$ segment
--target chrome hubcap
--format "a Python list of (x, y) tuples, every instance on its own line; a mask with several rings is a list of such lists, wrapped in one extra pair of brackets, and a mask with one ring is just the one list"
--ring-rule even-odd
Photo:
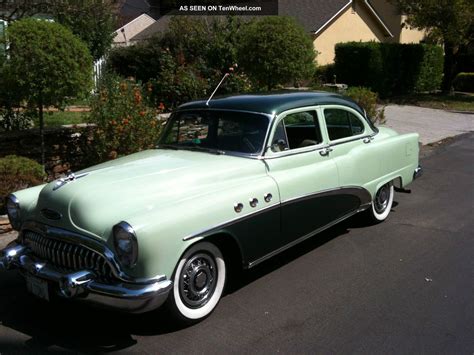
[(212, 257), (203, 253), (198, 253), (189, 258), (183, 267), (180, 278), (179, 290), (182, 301), (190, 308), (199, 308), (206, 304), (214, 292), (216, 286), (217, 276), (217, 270), (216, 265)]
[(389, 184), (384, 184), (378, 191), (375, 198), (374, 205), (375, 209), (377, 213), (383, 213), (386, 209), (388, 205), (390, 198), (390, 193), (391, 189)]

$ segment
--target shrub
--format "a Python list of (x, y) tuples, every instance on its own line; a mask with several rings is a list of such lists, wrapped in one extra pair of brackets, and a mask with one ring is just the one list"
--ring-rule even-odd
[(244, 25), (239, 35), (238, 54), (238, 62), (257, 86), (271, 90), (277, 86), (313, 77), (315, 68), (315, 53), (311, 38), (295, 20), (289, 17), (266, 17), (261, 19), (254, 20)]
[(3, 214), (5, 206), (4, 205), (5, 198), (12, 192), (41, 184), (46, 176), (42, 166), (36, 162), (27, 158), (13, 155), (9, 155), (0, 159), (0, 214)]
[(350, 87), (344, 94), (349, 97), (357, 103), (361, 107), (366, 110), (367, 115), (373, 123), (377, 122), (381, 124), (385, 123), (384, 108), (380, 109), (377, 108), (377, 103), (378, 95), (374, 92), (369, 89), (362, 87)]
[(474, 92), (474, 73), (460, 72), (462, 73), (457, 74), (453, 84), (456, 91), (473, 92)]
[(383, 96), (397, 95), (423, 91), (435, 91), (441, 86), (443, 67), (443, 53), (441, 48), (433, 45), (419, 44), (378, 43), (373, 42), (350, 42), (336, 44), (335, 69), (338, 81), (353, 86), (362, 86), (367, 87)]
[(335, 65), (333, 64), (327, 64), (329, 65), (318, 66), (315, 71), (315, 77), (313, 81), (314, 84), (331, 83), (337, 82), (337, 77), (335, 78), (336, 73), (335, 72)]
[[(116, 77), (110, 77), (104, 81), (98, 95), (91, 103), (90, 121), (97, 125), (91, 144), (91, 163), (100, 162), (154, 147), (157, 141), (161, 128), (158, 116), (165, 108), (162, 103), (158, 108), (151, 108), (147, 102), (148, 92), (138, 83), (133, 80), (121, 80)], [(154, 90), (150, 86), (147, 90)]]

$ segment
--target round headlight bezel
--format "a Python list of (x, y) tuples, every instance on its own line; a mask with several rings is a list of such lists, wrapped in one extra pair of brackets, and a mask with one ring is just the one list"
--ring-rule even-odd
[(138, 241), (134, 230), (131, 225), (126, 222), (122, 221), (113, 227), (113, 238), (115, 251), (118, 259), (121, 265), (127, 268), (132, 268), (136, 266), (138, 259)]
[(11, 194), (7, 197), (6, 202), (6, 204), (7, 214), (11, 225), (14, 230), (19, 230), (21, 226), (21, 218), (20, 203), (18, 199), (15, 195)]

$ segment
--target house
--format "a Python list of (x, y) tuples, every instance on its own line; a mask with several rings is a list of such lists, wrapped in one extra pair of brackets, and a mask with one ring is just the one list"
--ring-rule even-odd
[(119, 28), (114, 32), (113, 45), (116, 46), (126, 46), (130, 44), (130, 39), (145, 30), (156, 22), (152, 17), (145, 13), (143, 13), (129, 22), (125, 24)]
[(398, 12), (397, 8), (385, 0), (334, 0), (330, 1), (318, 0), (279, 0), (279, 13), (295, 17), (313, 37), (314, 48), (318, 53), (317, 61), (319, 65), (331, 64), (334, 60), (334, 51), (336, 43), (355, 41), (369, 41), (403, 43), (419, 43), (424, 37), (424, 32), (403, 26), (406, 17)]
[[(279, 0), (279, 15), (294, 17), (313, 38), (314, 47), (318, 54), (317, 60), (320, 65), (331, 64), (334, 60), (334, 48), (337, 43), (355, 41), (368, 41), (406, 43), (417, 43), (424, 39), (424, 32), (403, 26), (406, 17), (399, 13), (395, 6), (384, 0)], [(165, 31), (170, 19), (170, 15), (164, 15), (144, 30), (129, 39), (131, 44), (146, 40), (157, 33)]]

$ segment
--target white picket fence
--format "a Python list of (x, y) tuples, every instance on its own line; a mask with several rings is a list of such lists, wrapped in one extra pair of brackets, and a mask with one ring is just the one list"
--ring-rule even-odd
[(94, 90), (96, 90), (99, 84), (99, 82), (105, 68), (106, 61), (105, 56), (104, 56), (94, 62), (93, 70)]

